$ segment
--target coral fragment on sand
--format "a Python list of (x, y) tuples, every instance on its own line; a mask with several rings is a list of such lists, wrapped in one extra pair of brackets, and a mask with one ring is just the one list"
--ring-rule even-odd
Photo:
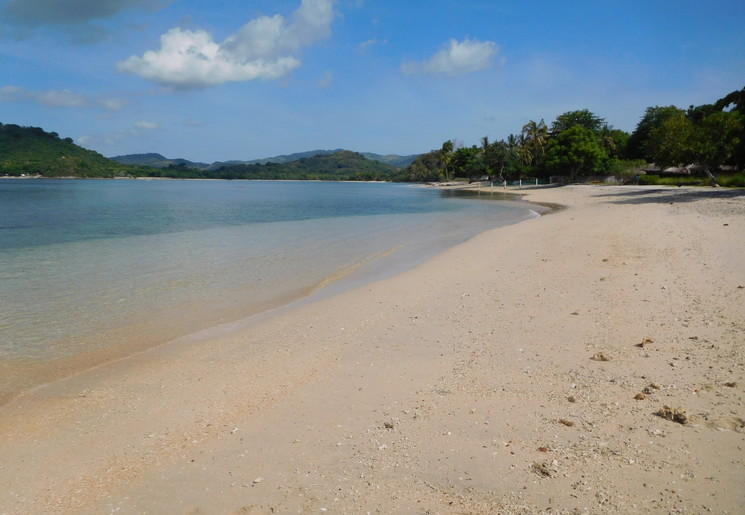
[(666, 405), (659, 410), (654, 414), (668, 420), (679, 423), (684, 425), (688, 423), (690, 419), (685, 410), (678, 408), (672, 408)]

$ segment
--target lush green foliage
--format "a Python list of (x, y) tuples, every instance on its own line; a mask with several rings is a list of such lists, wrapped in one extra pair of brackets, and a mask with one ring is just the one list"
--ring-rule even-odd
[(601, 146), (596, 133), (583, 125), (574, 125), (557, 134), (548, 144), (545, 159), (545, 167), (555, 175), (562, 175), (568, 171), (572, 180), (581, 175), (590, 175), (599, 173), (601, 169), (601, 164), (608, 159), (608, 154)]
[(443, 150), (423, 154), (416, 158), (412, 164), (408, 166), (399, 180), (402, 182), (434, 182), (450, 180), (450, 175), (452, 171), (451, 163), (453, 158), (452, 152), (449, 154)]
[(551, 126), (551, 133), (555, 135), (577, 126), (584, 128), (596, 134), (607, 127), (605, 120), (597, 116), (586, 109), (582, 110), (572, 111), (564, 113), (558, 116)]
[(22, 127), (12, 124), (0, 124), (0, 175), (14, 176), (37, 175), (48, 177), (112, 177), (128, 175), (132, 172), (129, 168), (114, 162), (95, 152), (84, 149), (74, 144), (70, 138), (61, 139), (57, 133), (48, 133), (38, 127)]
[(694, 163), (702, 165), (707, 169), (716, 169), (723, 166), (733, 166), (738, 169), (745, 164), (745, 89), (731, 93), (713, 104), (698, 106), (690, 106), (686, 112), (674, 106), (648, 108), (644, 116), (631, 136), (630, 149), (633, 157), (644, 158), (662, 167), (677, 166)]
[(628, 155), (633, 158), (646, 159), (650, 161), (655, 161), (649, 158), (650, 154), (647, 148), (649, 142), (650, 134), (664, 122), (668, 119), (683, 113), (682, 110), (674, 106), (669, 106), (663, 107), (655, 106), (646, 108), (645, 113), (634, 131), (630, 136), (628, 143)]
[[(733, 92), (711, 105), (692, 106), (686, 111), (673, 106), (647, 108), (633, 134), (612, 128), (605, 120), (586, 109), (566, 112), (558, 116), (548, 128), (544, 120), (526, 122), (519, 134), (510, 135), (507, 139), (491, 143), (487, 137), (482, 138), (480, 146), (455, 148), (452, 140), (444, 143), (441, 150), (430, 153), (426, 159), (421, 159), (407, 170), (415, 177), (466, 178), (470, 181), (486, 178), (493, 181), (524, 179), (533, 177), (544, 178), (555, 175), (567, 177), (571, 180), (598, 175), (610, 175), (623, 178), (642, 174), (650, 162), (661, 168), (699, 163), (705, 171), (732, 168), (739, 171), (745, 163), (745, 89)], [(736, 176), (722, 176), (721, 184), (740, 184)], [(705, 183), (709, 181), (694, 177), (690, 182)]]

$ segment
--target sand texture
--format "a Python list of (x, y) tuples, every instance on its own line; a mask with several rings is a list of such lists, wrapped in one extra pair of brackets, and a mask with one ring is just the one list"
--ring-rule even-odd
[(528, 200), (561, 204), (567, 207), (543, 217), (487, 232), (401, 275), (260, 320), (247, 328), (206, 341), (173, 343), (86, 372), (29, 393), (0, 408), (0, 513), (459, 513), (744, 513), (745, 501), (745, 190), (573, 186), (522, 190)]

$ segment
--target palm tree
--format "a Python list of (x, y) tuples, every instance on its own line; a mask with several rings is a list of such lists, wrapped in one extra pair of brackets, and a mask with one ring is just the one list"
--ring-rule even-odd
[(524, 146), (529, 150), (530, 156), (530, 161), (524, 164), (535, 164), (542, 156), (544, 147), (546, 146), (548, 139), (548, 129), (543, 118), (537, 123), (532, 120), (523, 126), (522, 130), (522, 134), (524, 141)]
[(519, 163), (525, 166), (529, 165), (532, 161), (533, 157), (532, 153), (526, 142), (525, 138), (523, 134), (518, 135), (510, 134), (508, 137), (508, 144), (514, 153)]
[(481, 153), (481, 161), (486, 175), (491, 176), (491, 145), (488, 136), (481, 137), (481, 146), (482, 144)]
[(453, 157), (454, 144), (452, 140), (449, 140), (443, 143), (440, 153), (440, 157), (442, 161), (445, 168), (445, 175), (446, 181), (450, 181), (448, 172), (450, 164), (451, 164)]

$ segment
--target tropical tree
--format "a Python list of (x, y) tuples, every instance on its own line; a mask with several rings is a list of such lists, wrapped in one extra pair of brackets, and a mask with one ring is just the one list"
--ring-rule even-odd
[(537, 124), (533, 119), (522, 127), (522, 134), (523, 148), (522, 159), (526, 165), (535, 164), (542, 158), (545, 147), (548, 141), (548, 129), (543, 118)]
[(607, 127), (600, 131), (599, 136), (599, 140), (600, 144), (611, 157), (623, 159), (622, 158), (626, 158), (628, 142), (630, 135), (624, 131)]
[(475, 177), (483, 173), (482, 149), (474, 145), (470, 147), (463, 147), (459, 148), (454, 152), (453, 159), (454, 174), (461, 177), (468, 177), (470, 182)]
[(502, 182), (507, 178), (507, 174), (510, 173), (514, 166), (517, 156), (516, 150), (515, 146), (503, 140), (499, 140), (491, 145), (491, 155), (494, 177), (498, 182)]
[(558, 116), (551, 126), (551, 134), (556, 135), (575, 126), (580, 126), (596, 133), (607, 127), (606, 121), (586, 109), (581, 110), (569, 111)]
[(510, 134), (508, 138), (508, 144), (515, 154), (516, 159), (519, 164), (523, 166), (529, 166), (531, 163), (533, 158), (532, 153), (528, 145), (526, 145), (524, 137), (522, 134), (518, 135)]
[(649, 132), (645, 146), (647, 155), (660, 167), (677, 166), (690, 163), (694, 156), (692, 145), (692, 138), (694, 131), (694, 125), (681, 109), (668, 116)]
[(737, 161), (742, 157), (743, 137), (745, 137), (745, 116), (737, 111), (724, 112), (720, 111), (709, 115), (696, 127), (692, 135), (692, 145), (694, 158), (703, 165), (715, 168), (727, 164), (741, 164)]
[(684, 111), (672, 105), (662, 107), (658, 106), (648, 107), (628, 141), (628, 157), (635, 159), (646, 159), (653, 162), (657, 161), (652, 157), (648, 148), (649, 140), (652, 131), (659, 127), (664, 121), (672, 117), (684, 114)]
[(557, 174), (569, 174), (573, 182), (579, 175), (598, 172), (602, 163), (607, 159), (608, 155), (600, 145), (597, 136), (592, 130), (580, 125), (575, 125), (563, 131), (550, 141), (547, 147), (545, 160), (547, 168)]
[(481, 137), (481, 161), (483, 166), (483, 170), (486, 175), (491, 175), (492, 167), (492, 159), (491, 144), (488, 136)]
[(452, 140), (447, 140), (449, 141), (444, 142), (441, 148), (440, 153), (440, 158), (444, 166), (445, 172), (445, 177), (446, 181), (449, 181), (449, 171), (453, 158), (454, 144)]

